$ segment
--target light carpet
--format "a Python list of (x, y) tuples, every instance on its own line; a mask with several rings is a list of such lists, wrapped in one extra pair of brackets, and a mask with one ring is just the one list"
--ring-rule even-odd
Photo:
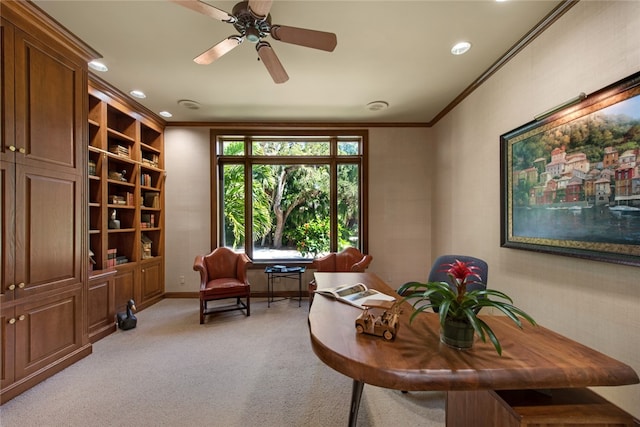
[[(3, 427), (24, 426), (178, 426), (197, 425), (233, 427), (260, 426), (347, 426), (352, 380), (326, 366), (316, 357), (311, 348), (307, 322), (308, 306), (305, 300), (300, 308), (297, 300), (278, 300), (268, 308), (265, 298), (252, 301), (252, 315), (247, 318), (242, 310), (208, 316), (206, 325), (199, 325), (198, 299), (166, 299), (138, 314), (138, 327), (132, 330), (116, 332), (94, 344), (93, 354), (8, 402), (0, 408), (0, 423)], [(410, 426), (445, 427), (444, 394), (439, 392), (412, 392), (404, 395), (399, 391), (365, 385), (358, 418), (358, 426)]]

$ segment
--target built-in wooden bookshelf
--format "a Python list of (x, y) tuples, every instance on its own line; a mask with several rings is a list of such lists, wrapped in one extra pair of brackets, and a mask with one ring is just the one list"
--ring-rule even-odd
[[(164, 122), (104, 82), (91, 76), (88, 91), (89, 153), (89, 243), (94, 256), (96, 273), (109, 269), (116, 269), (114, 284), (115, 307), (107, 311), (123, 311), (129, 298), (134, 300), (138, 309), (142, 309), (160, 300), (164, 292), (164, 208), (164, 161), (163, 142)], [(109, 302), (105, 301), (93, 303), (101, 308)]]

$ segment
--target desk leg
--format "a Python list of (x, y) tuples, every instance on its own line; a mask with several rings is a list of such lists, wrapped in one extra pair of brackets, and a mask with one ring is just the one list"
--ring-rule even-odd
[(300, 272), (298, 273), (299, 291), (299, 307), (301, 307), (302, 286), (302, 273)]
[(267, 278), (267, 282), (268, 288), (267, 292), (268, 308), (270, 308), (270, 304), (273, 298), (272, 294), (273, 284), (273, 276), (272, 274), (268, 274)]
[(354, 380), (353, 382), (351, 404), (350, 408), (349, 421), (349, 427), (355, 427), (356, 425), (359, 407), (362, 393), (363, 389), (364, 383), (360, 381)]

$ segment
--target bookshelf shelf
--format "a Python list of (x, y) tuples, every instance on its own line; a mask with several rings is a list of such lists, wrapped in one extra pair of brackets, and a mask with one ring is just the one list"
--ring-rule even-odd
[(164, 147), (163, 142), (164, 122), (107, 83), (90, 74), (88, 93), (89, 165), (89, 225), (90, 247), (96, 263), (94, 270), (113, 268), (117, 270), (114, 278), (115, 306), (118, 311), (123, 311), (129, 299), (134, 299), (139, 310), (160, 300), (164, 292), (164, 269), (163, 265), (164, 245)]

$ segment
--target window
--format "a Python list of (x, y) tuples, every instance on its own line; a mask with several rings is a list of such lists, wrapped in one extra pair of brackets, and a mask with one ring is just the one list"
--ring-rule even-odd
[(213, 220), (214, 240), (221, 246), (244, 251), (256, 262), (309, 260), (328, 252), (341, 250), (349, 245), (366, 252), (366, 149), (367, 131), (277, 132), (213, 131), (212, 140), (215, 146), (211, 181), (216, 183), (212, 197), (215, 214)]

